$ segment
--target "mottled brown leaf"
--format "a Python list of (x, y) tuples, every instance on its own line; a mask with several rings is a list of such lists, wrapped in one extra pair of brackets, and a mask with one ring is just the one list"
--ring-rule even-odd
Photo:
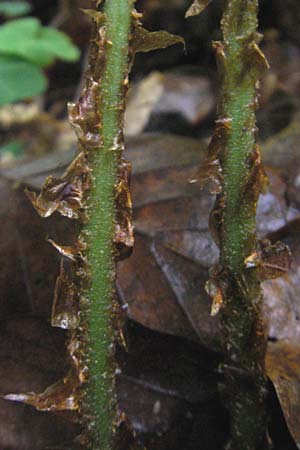
[(300, 429), (299, 425), (300, 409), (300, 357), (299, 340), (295, 346), (287, 341), (282, 341), (274, 344), (270, 342), (268, 349), (266, 363), (268, 375), (272, 381), (276, 390), (288, 427), (298, 447), (300, 446)]

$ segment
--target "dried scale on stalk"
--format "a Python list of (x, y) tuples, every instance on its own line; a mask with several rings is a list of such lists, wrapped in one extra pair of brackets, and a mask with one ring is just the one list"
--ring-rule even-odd
[(40, 394), (10, 394), (5, 398), (30, 404), (43, 411), (73, 411), (73, 416), (84, 424), (86, 432), (79, 436), (77, 444), (86, 448), (106, 450), (114, 448), (116, 430), (132, 431), (124, 413), (118, 410), (115, 386), (115, 374), (119, 371), (114, 361), (114, 347), (115, 341), (126, 348), (126, 344), (122, 331), (122, 319), (115, 296), (115, 267), (116, 261), (129, 255), (134, 242), (131, 215), (132, 206), (129, 188), (130, 174), (130, 163), (123, 158), (124, 143), (123, 130), (125, 103), (129, 72), (136, 52), (145, 52), (183, 42), (181, 38), (163, 31), (149, 32), (140, 25), (141, 14), (136, 13), (133, 0), (105, 0), (103, 7), (98, 0), (95, 4), (95, 8), (83, 11), (92, 18), (95, 30), (90, 52), (89, 67), (85, 76), (86, 82), (78, 102), (69, 106), (69, 117), (77, 135), (78, 143), (78, 154), (60, 179), (48, 177), (39, 195), (33, 192), (27, 194), (38, 213), (43, 217), (48, 217), (55, 212), (78, 222), (78, 239), (69, 246), (49, 240), (62, 255), (60, 273), (57, 279), (52, 312), (52, 325), (69, 330), (68, 349), (72, 367), (66, 377)]
[[(215, 131), (209, 147), (206, 164), (199, 169), (198, 180), (209, 179), (216, 198), (215, 207), (211, 213), (210, 226), (212, 236), (220, 248), (220, 259), (218, 265), (211, 269), (211, 277), (206, 287), (212, 298), (212, 315), (221, 314), (221, 336), (224, 355), (222, 370), (224, 374), (224, 384), (221, 388), (221, 393), (229, 413), (230, 421), (230, 435), (226, 450), (261, 450), (268, 449), (266, 400), (267, 392), (267, 379), (265, 371), (265, 359), (267, 340), (262, 314), (262, 300), (261, 281), (267, 278), (274, 278), (281, 275), (286, 269), (290, 256), (289, 251), (283, 243), (272, 245), (267, 241), (259, 242), (256, 235), (256, 209), (259, 195), (267, 184), (266, 176), (261, 163), (260, 152), (256, 142), (256, 126), (255, 111), (258, 101), (257, 95), (258, 81), (262, 72), (268, 68), (268, 64), (258, 45), (261, 38), (257, 31), (258, 0), (226, 0), (224, 4), (222, 23), (223, 41), (214, 43), (222, 83)], [(195, 0), (189, 10), (188, 15), (198, 15), (209, 2), (202, 0)]]

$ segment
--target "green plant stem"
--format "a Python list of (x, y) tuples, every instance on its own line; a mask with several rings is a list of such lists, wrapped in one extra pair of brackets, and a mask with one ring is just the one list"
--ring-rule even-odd
[(266, 378), (264, 374), (264, 362), (266, 343), (261, 311), (262, 301), (260, 283), (256, 269), (245, 269), (245, 259), (257, 251), (256, 226), (255, 219), (257, 202), (261, 183), (257, 169), (259, 165), (255, 143), (256, 122), (255, 118), (256, 86), (258, 73), (257, 60), (260, 56), (255, 49), (251, 59), (250, 54), (257, 26), (258, 0), (227, 0), (222, 21), (223, 41), (222, 46), (224, 71), (219, 113), (220, 122), (224, 122), (226, 130), (219, 155), (223, 178), (221, 194), (217, 197), (217, 207), (221, 211), (220, 215), (221, 231), (220, 236), (221, 264), (226, 274), (226, 282), (227, 286), (222, 314), (222, 330), (225, 358), (224, 368), (225, 378), (225, 387), (224, 398), (229, 411), (231, 423), (231, 432), (228, 447), (232, 450), (260, 450), (265, 447), (266, 423), (265, 401), (266, 385)]
[(102, 122), (100, 131), (103, 144), (94, 156), (91, 163), (92, 177), (93, 181), (87, 204), (88, 220), (82, 231), (88, 244), (87, 261), (90, 272), (90, 281), (89, 286), (85, 293), (88, 303), (85, 313), (85, 319), (87, 328), (88, 350), (87, 362), (89, 377), (87, 388), (87, 398), (88, 412), (92, 417), (91, 424), (94, 450), (107, 450), (112, 448), (115, 408), (115, 396), (112, 378), (113, 374), (109, 357), (109, 348), (112, 342), (111, 317), (111, 307), (115, 293), (115, 250), (113, 241), (115, 228), (115, 187), (118, 175), (118, 163), (120, 159), (120, 137), (122, 130), (124, 107), (124, 84), (127, 78), (129, 59), (129, 37), (131, 20), (132, 0), (107, 0), (104, 7), (106, 22), (105, 66), (100, 85), (100, 115)]
[(257, 27), (257, 0), (234, 0), (229, 2), (222, 22), (225, 45), (226, 67), (223, 83), (220, 112), (220, 116), (229, 119), (230, 132), (227, 139), (227, 151), (222, 160), (222, 169), (224, 177), (224, 193), (226, 200), (224, 211), (224, 232), (227, 236), (224, 240), (222, 258), (227, 267), (234, 272), (240, 272), (244, 264), (244, 259), (255, 249), (255, 242), (249, 240), (249, 236), (255, 236), (255, 214), (253, 210), (253, 205), (241, 204), (240, 199), (245, 183), (249, 175), (249, 166), (246, 159), (252, 154), (255, 143), (255, 126), (256, 122), (254, 108), (254, 104), (256, 96), (256, 91), (252, 73), (245, 64), (245, 39), (255, 32)]

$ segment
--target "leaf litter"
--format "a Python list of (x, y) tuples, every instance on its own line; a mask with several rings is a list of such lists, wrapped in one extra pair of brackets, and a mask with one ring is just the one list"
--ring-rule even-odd
[[(209, 269), (218, 258), (217, 249), (208, 232), (208, 219), (213, 197), (195, 185), (188, 183), (189, 176), (204, 157), (204, 152), (199, 152), (198, 143), (191, 152), (192, 139), (173, 138), (173, 143), (162, 153), (157, 151), (168, 137), (141, 138), (141, 142), (146, 144), (145, 162), (140, 161), (133, 175), (133, 201), (136, 206), (134, 213), (136, 244), (130, 259), (119, 262), (118, 281), (118, 291), (123, 308), (130, 320), (124, 331), (129, 343), (126, 357), (122, 356), (125, 365), (118, 377), (120, 407), (126, 412), (138, 436), (146, 442), (156, 436), (158, 446), (164, 438), (171, 440), (170, 433), (176, 416), (180, 423), (186, 420), (176, 414), (185, 404), (187, 417), (191, 414), (194, 419), (204, 407), (201, 399), (196, 407), (192, 401), (193, 396), (197, 396), (199, 380), (195, 383), (190, 396), (183, 395), (179, 381), (171, 386), (158, 380), (161, 375), (160, 364), (154, 352), (147, 363), (142, 361), (140, 352), (137, 357), (129, 356), (136, 351), (137, 339), (128, 338), (131, 334), (146, 337), (147, 354), (151, 355), (152, 341), (158, 338), (160, 347), (165, 340), (178, 346), (183, 338), (190, 344), (184, 344), (186, 356), (190, 347), (202, 352), (214, 351), (202, 361), (205, 368), (217, 374), (216, 356), (220, 350), (218, 338), (218, 315), (211, 317), (211, 301), (205, 289)], [(267, 360), (268, 372), (274, 384), (290, 430), (297, 442), (298, 437), (295, 418), (298, 404), (293, 394), (299, 382), (296, 341), (299, 326), (292, 306), (297, 298), (296, 286), (297, 258), (289, 270), (289, 260), (275, 269), (285, 273), (281, 278), (264, 282), (265, 310), (270, 322), (269, 327), (270, 341)], [(258, 209), (258, 220), (261, 237), (267, 238), (262, 251), (267, 255), (267, 267), (274, 267), (274, 261), (268, 258), (268, 249), (279, 239), (291, 246), (290, 216), (297, 225), (296, 209), (283, 201), (288, 189), (282, 180), (282, 175), (272, 169), (270, 189), (261, 196)], [(54, 238), (54, 242), (60, 242), (62, 234), (74, 224), (67, 219), (47, 219), (46, 224), (35, 216), (22, 199), (21, 189), (12, 193), (8, 190), (9, 194), (20, 200), (20, 208), (29, 209), (27, 216), (30, 224), (35, 221)], [(139, 139), (134, 138), (126, 154), (133, 160), (139, 153)], [(190, 149), (189, 157), (183, 153), (183, 162), (178, 161), (173, 155), (186, 143)], [(143, 375), (145, 368), (157, 361), (158, 366), (149, 376)], [(52, 255), (50, 259), (58, 261), (49, 244), (45, 243), (43, 253)], [(66, 264), (70, 258), (68, 247), (60, 247)], [(215, 403), (219, 407), (216, 387), (218, 380), (216, 376), (212, 393)], [(175, 358), (173, 362), (179, 369), (188, 363)], [(57, 297), (55, 312), (51, 319), (59, 318), (59, 302)], [(48, 286), (48, 309), (51, 305), (50, 293), (54, 280)], [(285, 360), (276, 357), (283, 354), (285, 348), (289, 357)], [(129, 401), (127, 393), (132, 391), (134, 401)], [(153, 184), (153, 179), (159, 180), (159, 189)], [(208, 430), (206, 439), (211, 439), (213, 432)], [(126, 358), (133, 362), (129, 371)], [(285, 251), (283, 246), (276, 247), (278, 252)], [(36, 259), (41, 256), (36, 252), (31, 256)], [(186, 426), (190, 433), (192, 419)], [(191, 381), (191, 369), (186, 369)], [(170, 182), (177, 188), (170, 190)], [(16, 226), (14, 215), (10, 220)], [(39, 401), (43, 402), (43, 394), (40, 394)], [(21, 392), (33, 391), (30, 387)], [(294, 256), (297, 241), (292, 250)], [(195, 317), (201, 317), (201, 321), (195, 321)], [(171, 347), (166, 346), (167, 355)], [(42, 231), (40, 241), (44, 242)], [(77, 257), (71, 252), (71, 259)], [(17, 252), (16, 261), (21, 257)], [(192, 361), (198, 360), (193, 354)], [(148, 396), (153, 392), (153, 400)], [(23, 310), (28, 312), (28, 305)], [(166, 373), (170, 374), (170, 367)]]
[[(221, 447), (222, 443), (212, 441), (218, 424), (216, 418), (220, 407), (216, 393), (218, 357), (218, 345), (217, 327), (218, 315), (210, 317), (212, 302), (204, 289), (209, 269), (218, 259), (217, 250), (208, 232), (208, 215), (212, 200), (206, 191), (200, 191), (200, 185), (187, 183), (205, 156), (199, 149), (206, 144), (167, 136), (145, 136), (132, 139), (128, 155), (134, 163), (133, 190), (137, 244), (131, 259), (120, 262), (118, 287), (124, 311), (128, 314), (129, 320), (124, 330), (127, 341), (127, 350), (120, 349), (118, 357), (123, 371), (118, 376), (120, 406), (127, 413), (136, 432), (147, 444), (148, 448), (193, 448), (193, 439), (200, 439), (195, 430), (209, 423), (208, 432), (199, 436), (209, 450)], [(274, 271), (284, 276), (264, 282), (266, 315), (269, 319), (269, 335), (268, 370), (275, 386), (290, 430), (299, 446), (296, 422), (298, 401), (295, 394), (299, 378), (296, 343), (298, 330), (297, 258), (289, 270), (289, 258), (283, 247), (275, 248), (276, 252), (285, 254), (285, 259), (279, 258), (280, 264), (269, 257), (268, 248), (272, 248), (279, 239), (290, 245), (295, 241), (289, 222), (299, 231), (297, 219), (299, 215), (297, 168), (298, 129), (296, 120), (293, 129), (287, 130), (265, 145), (266, 160), (274, 167), (267, 172), (271, 180), (270, 188), (261, 196), (258, 207), (258, 228), (261, 239), (268, 239), (258, 251), (267, 255), (263, 265), (261, 255), (250, 255), (250, 264), (261, 264), (263, 272)], [(29, 315), (41, 315), (43, 323), (47, 322), (59, 259), (45, 239), (50, 238), (63, 255), (64, 271), (68, 274), (68, 260), (78, 257), (73, 245), (75, 233), (69, 220), (55, 216), (44, 223), (34, 216), (30, 207), (26, 207), (22, 194), (23, 185), (16, 192), (4, 185), (3, 198), (10, 198), (9, 204), (16, 203), (16, 210), (5, 225), (4, 235), (8, 236), (16, 228), (16, 241), (6, 240), (3, 245), (4, 255), (13, 255), (4, 278), (6, 299), (13, 299), (12, 303), (5, 301), (1, 306), (6, 317), (18, 310), (17, 325), (13, 335), (23, 329), (28, 332), (33, 328), (25, 325)], [(35, 172), (22, 175), (26, 185), (38, 191), (46, 170), (43, 161)], [(57, 287), (56, 306), (53, 310), (52, 320), (61, 326), (65, 320), (59, 307), (59, 287)], [(20, 392), (41, 392), (48, 386), (48, 382), (38, 386), (27, 385), (20, 388)], [(5, 409), (22, 407), (26, 411), (34, 411), (29, 407), (4, 401)], [(59, 370), (52, 375), (51, 382), (67, 374), (69, 368), (64, 366), (64, 374)], [(208, 2), (195, 1), (192, 6), (197, 14)], [(206, 376), (212, 381), (202, 389), (210, 395), (206, 398), (199, 387)], [(61, 333), (47, 325), (42, 335)], [(213, 400), (215, 408), (212, 414), (205, 402)], [(194, 313), (204, 318), (200, 323), (193, 321)], [(6, 175), (13, 181), (20, 180), (12, 172)], [(19, 211), (26, 212), (21, 223), (18, 219)], [(76, 360), (76, 348), (71, 348), (71, 355)], [(187, 432), (180, 435), (177, 424)], [(27, 440), (28, 449), (37, 444)], [(59, 422), (61, 416), (48, 415)], [(183, 349), (174, 355), (174, 348), (179, 349), (181, 344)], [(127, 392), (132, 394), (133, 401), (129, 401)], [(288, 159), (288, 170), (282, 168)], [(45, 416), (35, 412), (36, 419)], [(170, 380), (170, 373), (175, 373), (174, 380)], [(35, 249), (36, 238), (41, 244)], [(223, 411), (218, 421), (225, 418)], [(16, 391), (10, 388), (6, 394)], [(63, 175), (58, 168), (57, 176)], [(68, 242), (64, 241), (68, 231)]]

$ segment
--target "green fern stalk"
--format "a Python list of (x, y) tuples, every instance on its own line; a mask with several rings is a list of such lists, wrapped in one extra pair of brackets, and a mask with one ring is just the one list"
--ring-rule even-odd
[(264, 362), (266, 347), (266, 341), (261, 311), (262, 297), (258, 270), (253, 263), (250, 268), (246, 266), (246, 261), (256, 257), (258, 249), (256, 234), (256, 207), (264, 176), (260, 161), (260, 155), (255, 143), (256, 124), (255, 113), (257, 81), (261, 69), (267, 65), (256, 44), (256, 39), (258, 0), (227, 0), (222, 21), (223, 42), (216, 45), (223, 71), (222, 91), (219, 108), (219, 120), (218, 125), (221, 138), (220, 142), (219, 159), (222, 176), (222, 190), (217, 199), (215, 213), (219, 221), (219, 241), (221, 253), (220, 263), (223, 271), (224, 301), (222, 312), (222, 329), (225, 359), (224, 367), (225, 379), (225, 387), (224, 398), (229, 410), (231, 422), (231, 431), (228, 450), (261, 450), (265, 448), (266, 422), (265, 400), (266, 390), (266, 378), (264, 372)]
[(94, 157), (91, 166), (93, 181), (87, 204), (88, 220), (82, 231), (88, 246), (87, 260), (90, 271), (90, 280), (89, 287), (85, 293), (89, 305), (85, 312), (85, 318), (88, 336), (88, 363), (89, 377), (87, 389), (88, 410), (92, 417), (91, 426), (94, 439), (93, 450), (111, 450), (115, 413), (115, 394), (112, 381), (111, 364), (108, 357), (110, 345), (112, 341), (111, 318), (111, 307), (115, 294), (115, 249), (113, 240), (115, 229), (115, 187), (118, 175), (118, 164), (120, 160), (120, 133), (122, 129), (124, 109), (124, 84), (127, 80), (129, 59), (129, 41), (132, 7), (132, 0), (107, 0), (104, 7), (106, 19), (105, 67), (99, 88), (101, 127), (102, 146)]
[(76, 239), (70, 247), (50, 241), (62, 255), (61, 269), (56, 284), (52, 314), (52, 325), (70, 330), (68, 348), (72, 363), (69, 375), (59, 383), (39, 395), (27, 396), (26, 400), (40, 409), (40, 395), (47, 398), (51, 395), (52, 409), (61, 410), (62, 397), (68, 409), (77, 411), (89, 430), (88, 437), (84, 435), (79, 438), (85, 447), (95, 450), (110, 450), (116, 445), (115, 430), (120, 430), (118, 438), (122, 439), (125, 433), (132, 434), (125, 413), (118, 411), (114, 375), (116, 365), (114, 361), (114, 344), (117, 337), (123, 345), (122, 326), (115, 296), (116, 259), (127, 255), (133, 244), (133, 229), (131, 221), (131, 203), (129, 187), (130, 164), (122, 158), (124, 146), (123, 129), (126, 93), (129, 73), (136, 52), (146, 52), (184, 42), (181, 38), (163, 31), (149, 32), (142, 27), (139, 14), (134, 9), (135, 0), (106, 0), (101, 11), (96, 10), (102, 0), (95, 0), (95, 7), (84, 11), (95, 21), (95, 31), (90, 51), (89, 64), (82, 93), (77, 103), (69, 105), (69, 119), (76, 132), (78, 140), (78, 154), (60, 178), (48, 176), (40, 193), (26, 192), (41, 217), (48, 217), (56, 211), (70, 219), (77, 219)]

